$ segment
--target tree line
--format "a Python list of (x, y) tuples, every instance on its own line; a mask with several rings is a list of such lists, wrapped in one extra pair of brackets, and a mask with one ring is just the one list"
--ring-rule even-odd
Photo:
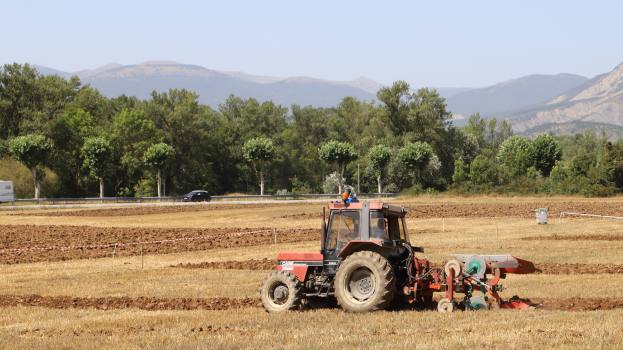
[(570, 136), (539, 135), (533, 138), (514, 135), (509, 121), (482, 118), (477, 114), (470, 116), (465, 127), (456, 127), (444, 99), (433, 89), (420, 89), (414, 92), (406, 82), (398, 81), (378, 91), (376, 101), (361, 101), (348, 96), (332, 109), (294, 105), (287, 107), (270, 102), (231, 96), (215, 109), (199, 103), (197, 94), (187, 90), (172, 89), (165, 93), (153, 92), (147, 101), (127, 96), (108, 98), (75, 77), (67, 79), (56, 76), (44, 76), (28, 65), (11, 64), (0, 67), (0, 178), (15, 181), (19, 196), (77, 197), (94, 196), (147, 196), (178, 195), (196, 189), (205, 189), (212, 193), (334, 193), (349, 185), (362, 192), (431, 192), (449, 190), (462, 193), (503, 192), (530, 193), (580, 193), (586, 195), (611, 195), (623, 189), (623, 145), (591, 132)]

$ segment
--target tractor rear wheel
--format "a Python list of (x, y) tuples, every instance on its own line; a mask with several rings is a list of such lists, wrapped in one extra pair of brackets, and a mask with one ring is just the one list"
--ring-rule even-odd
[(300, 307), (301, 302), (302, 286), (300, 282), (295, 275), (288, 271), (272, 271), (267, 278), (260, 289), (260, 296), (262, 304), (265, 310), (270, 313), (279, 312), (296, 309)]
[(352, 254), (341, 263), (336, 274), (334, 284), (335, 295), (339, 305), (345, 310), (351, 312), (367, 312), (382, 309), (386, 309), (390, 305), (395, 293), (395, 284), (394, 275), (391, 264), (384, 257), (377, 253), (370, 251), (361, 251)]

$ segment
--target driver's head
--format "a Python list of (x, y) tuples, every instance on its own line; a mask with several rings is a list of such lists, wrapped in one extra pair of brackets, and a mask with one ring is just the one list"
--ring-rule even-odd
[(378, 219), (377, 222), (377, 228), (380, 230), (384, 230), (385, 228), (385, 224), (384, 219)]

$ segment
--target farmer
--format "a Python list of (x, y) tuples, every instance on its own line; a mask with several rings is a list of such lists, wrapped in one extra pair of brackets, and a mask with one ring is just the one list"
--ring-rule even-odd
[(355, 194), (352, 193), (352, 189), (349, 187), (347, 187), (345, 191), (342, 195), (342, 199), (344, 203), (346, 206), (351, 203), (355, 202), (359, 202)]

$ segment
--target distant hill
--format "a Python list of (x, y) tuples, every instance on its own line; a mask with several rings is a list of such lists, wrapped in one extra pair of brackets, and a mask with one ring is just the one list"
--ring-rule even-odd
[(592, 130), (601, 136), (602, 132), (607, 138), (615, 140), (623, 137), (623, 126), (619, 126), (611, 124), (591, 122), (573, 121), (574, 122), (558, 123), (548, 123), (539, 125), (529, 129), (523, 130), (518, 133), (525, 135), (551, 134), (556, 135), (571, 135), (586, 132), (584, 131)]
[(579, 126), (594, 125), (608, 125), (623, 126), (623, 64), (621, 64), (608, 73), (600, 75), (569, 91), (546, 102), (539, 106), (509, 115), (515, 130), (519, 132), (530, 133), (544, 125), (575, 125)]
[(45, 75), (56, 75), (64, 78), (68, 78), (75, 74), (58, 70), (44, 66), (33, 64), (32, 67), (34, 67), (40, 74)]
[(457, 87), (438, 87), (434, 88), (435, 87), (431, 88), (437, 90), (440, 95), (447, 99), (448, 99), (459, 94), (472, 90), (474, 90), (473, 88)]
[(147, 99), (153, 91), (164, 92), (172, 88), (187, 89), (198, 92), (200, 102), (216, 107), (231, 94), (245, 98), (253, 97), (259, 100), (270, 100), (286, 106), (293, 104), (328, 107), (337, 105), (344, 97), (352, 96), (362, 100), (373, 100), (377, 91), (382, 85), (377, 82), (363, 77), (350, 81), (333, 81), (304, 77), (283, 78), (264, 76), (257, 76), (240, 72), (227, 72), (212, 70), (199, 66), (163, 61), (155, 61), (132, 65), (111, 64), (91, 70), (84, 70), (73, 73), (65, 72), (42, 66), (35, 66), (43, 74), (54, 74), (65, 77), (76, 75), (85, 83), (97, 88), (106, 96), (113, 97), (125, 94)]
[(511, 112), (536, 106), (546, 102), (560, 95), (585, 83), (588, 79), (579, 75), (567, 74), (559, 74), (555, 75), (531, 75), (507, 81), (483, 88), (473, 89), (447, 97), (448, 106), (458, 120), (466, 118), (470, 115), (478, 112), (484, 117), (500, 117)]

